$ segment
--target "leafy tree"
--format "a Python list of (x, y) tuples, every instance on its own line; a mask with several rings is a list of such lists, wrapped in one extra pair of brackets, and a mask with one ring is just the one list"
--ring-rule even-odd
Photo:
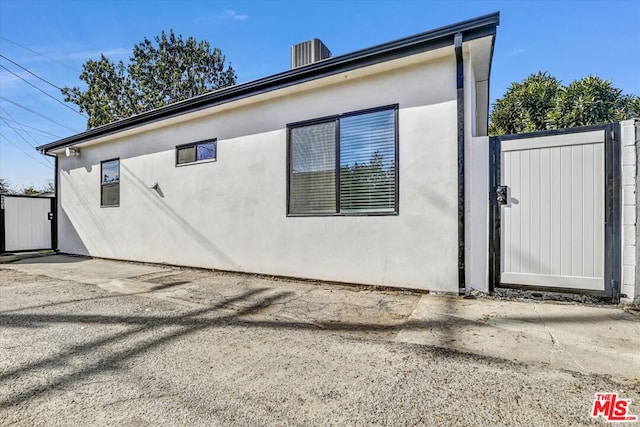
[(50, 192), (55, 192), (55, 185), (53, 180), (51, 179), (50, 179), (45, 182), (45, 184), (41, 187), (42, 188), (38, 191), (43, 193)]
[(88, 116), (87, 127), (92, 128), (169, 104), (203, 94), (210, 91), (235, 84), (237, 75), (231, 65), (225, 66), (225, 58), (220, 49), (211, 47), (208, 41), (197, 41), (191, 37), (184, 40), (181, 35), (176, 36), (171, 29), (167, 35), (164, 31), (152, 41), (146, 38), (141, 42), (133, 47), (133, 54), (126, 65), (122, 60), (115, 64), (104, 55), (97, 61), (89, 60), (84, 64), (80, 79), (86, 83), (88, 89), (84, 90), (78, 87), (63, 87), (62, 92), (66, 101), (78, 105), (81, 112), (86, 112)]
[(0, 178), (0, 194), (11, 194), (12, 191), (11, 188), (10, 184), (8, 180), (4, 178)]
[(511, 84), (503, 97), (497, 100), (493, 107), (490, 117), (491, 121), (489, 130), (492, 135), (523, 133), (546, 129), (546, 115), (555, 105), (555, 99), (561, 87), (560, 81), (546, 72), (539, 72), (531, 75), (521, 82)]
[(630, 97), (623, 97), (621, 89), (615, 88), (611, 82), (595, 76), (588, 76), (582, 79), (573, 82), (559, 91), (555, 100), (555, 106), (547, 114), (550, 128), (563, 128), (613, 122), (623, 120), (629, 117), (624, 104), (629, 101)]
[(640, 97), (628, 94), (623, 95), (621, 90), (613, 86), (612, 82), (595, 76), (588, 76), (564, 86), (554, 77), (546, 73), (539, 72), (531, 75), (521, 82), (511, 84), (504, 96), (496, 101), (491, 110), (489, 131), (491, 135), (510, 134), (614, 122), (628, 119), (640, 115)]
[(37, 194), (40, 192), (39, 191), (35, 189), (33, 185), (28, 185), (30, 186), (24, 187), (20, 190), (20, 194), (29, 196), (32, 195)]

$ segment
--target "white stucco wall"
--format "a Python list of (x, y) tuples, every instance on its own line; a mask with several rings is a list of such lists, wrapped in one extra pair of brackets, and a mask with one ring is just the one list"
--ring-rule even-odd
[(629, 302), (636, 300), (640, 297), (640, 277), (638, 273), (638, 261), (637, 244), (639, 231), (637, 226), (638, 210), (638, 188), (639, 184), (638, 177), (638, 154), (637, 147), (640, 137), (640, 121), (628, 120), (621, 123), (622, 177), (621, 182), (622, 190), (622, 280), (621, 293), (627, 296), (621, 300)]
[[(63, 252), (121, 259), (357, 283), (457, 292), (457, 160), (455, 59), (452, 47), (426, 57), (403, 63), (399, 70), (384, 64), (304, 84), (292, 89), (275, 91), (262, 98), (214, 108), (106, 138), (104, 142), (82, 147), (80, 158), (60, 157), (59, 246)], [(286, 217), (286, 127), (288, 123), (395, 103), (399, 104), (399, 216), (354, 217)], [(175, 168), (175, 145), (218, 137), (217, 161)], [(120, 157), (120, 207), (100, 208), (100, 161)], [(162, 195), (149, 188), (158, 182)]]
[[(488, 219), (489, 203), (489, 137), (478, 137), (478, 126), (476, 114), (477, 99), (476, 86), (476, 74), (475, 65), (469, 52), (465, 49), (464, 56), (465, 114), (465, 265), (466, 269), (465, 282), (466, 291), (477, 290), (489, 292), (488, 277), (488, 243), (489, 223)], [(486, 124), (480, 127), (486, 128)]]
[(469, 207), (469, 214), (467, 220), (467, 244), (468, 248), (467, 267), (467, 290), (478, 290), (484, 292), (489, 292), (488, 274), (489, 256), (488, 250), (489, 220), (489, 137), (484, 136), (472, 138), (470, 153), (469, 175), (468, 186), (469, 194), (467, 200)]

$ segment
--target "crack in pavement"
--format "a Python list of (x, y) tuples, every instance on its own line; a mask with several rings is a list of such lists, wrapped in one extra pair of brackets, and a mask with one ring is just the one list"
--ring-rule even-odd
[(585, 373), (585, 368), (579, 363), (572, 353), (563, 348), (562, 347), (557, 338), (556, 338), (548, 327), (544, 319), (540, 313), (537, 309), (535, 305), (531, 305), (533, 309), (542, 323), (545, 330), (548, 334), (550, 338), (552, 345), (550, 352), (549, 359), (549, 364), (553, 364), (553, 355), (556, 353), (563, 353), (569, 356), (573, 362), (579, 369), (581, 373)]

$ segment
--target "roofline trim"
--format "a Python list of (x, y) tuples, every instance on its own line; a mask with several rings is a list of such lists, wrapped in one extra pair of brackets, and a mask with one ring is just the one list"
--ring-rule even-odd
[(454, 35), (463, 32), (465, 42), (496, 34), (496, 28), (499, 23), (499, 12), (493, 13), (396, 40), (327, 59), (302, 67), (286, 71), (249, 82), (220, 89), (123, 119), (37, 147), (35, 148), (43, 153), (73, 145), (159, 121), (275, 90), (314, 80), (336, 74), (423, 52), (454, 45)]

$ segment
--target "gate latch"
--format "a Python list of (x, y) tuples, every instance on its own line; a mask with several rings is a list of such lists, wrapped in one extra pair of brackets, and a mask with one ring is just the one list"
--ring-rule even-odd
[(499, 205), (507, 205), (508, 203), (508, 186), (504, 185), (501, 185), (496, 187), (496, 198)]
[(48, 212), (48, 220), (51, 220), (49, 221), (53, 220), (53, 214), (54, 216), (53, 212)]

